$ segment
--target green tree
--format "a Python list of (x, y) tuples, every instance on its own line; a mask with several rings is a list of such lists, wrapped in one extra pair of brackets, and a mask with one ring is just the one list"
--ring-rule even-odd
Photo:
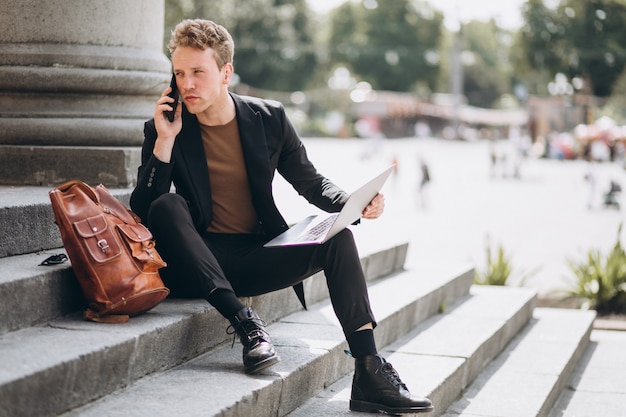
[(569, 65), (565, 73), (571, 77), (580, 76), (590, 84), (591, 89), (596, 96), (606, 97), (611, 95), (614, 83), (622, 72), (626, 62), (626, 30), (623, 25), (626, 20), (626, 3), (622, 0), (566, 0), (559, 8), (559, 12), (565, 16), (565, 32), (570, 43), (563, 52), (563, 60)]
[(524, 8), (523, 16), (525, 25), (520, 34), (520, 41), (524, 51), (524, 57), (531, 68), (551, 75), (559, 72), (565, 74), (570, 78), (579, 77), (585, 81), (588, 91), (599, 97), (606, 97), (611, 95), (614, 84), (623, 70), (626, 63), (626, 29), (623, 24), (626, 18), (626, 3), (622, 0), (563, 0), (554, 8), (547, 7), (542, 0), (528, 0)]
[(351, 64), (360, 53), (363, 46), (367, 44), (367, 39), (365, 38), (364, 19), (364, 9), (352, 2), (345, 2), (336, 9), (330, 16), (330, 29), (328, 39), (323, 40), (327, 43), (331, 62), (340, 62), (354, 70)]
[(384, 1), (366, 0), (359, 3), (347, 3), (335, 10), (331, 18), (331, 35), (329, 41), (329, 49), (337, 64), (342, 64), (350, 68), (359, 78), (369, 82), (376, 89), (399, 91), (413, 91), (420, 82), (434, 90), (439, 70), (439, 43), (441, 39), (443, 18), (442, 14), (434, 11), (428, 3), (408, 0), (388, 0)]
[(612, 118), (617, 121), (617, 123), (622, 125), (626, 124), (626, 72), (624, 70), (613, 86), (612, 95), (597, 114), (597, 118), (604, 115)]
[(551, 9), (544, 5), (543, 0), (528, 0), (523, 9), (523, 18), (525, 23), (521, 31), (521, 42), (525, 56), (531, 67), (541, 70), (546, 69), (553, 70), (560, 67), (561, 63), (559, 56), (560, 45), (565, 35), (563, 25), (560, 18), (555, 10)]
[(469, 104), (481, 107), (492, 107), (497, 105), (497, 101), (502, 95), (511, 92), (511, 79), (512, 69), (509, 62), (510, 33), (498, 27), (494, 20), (488, 22), (472, 21), (464, 25), (462, 30), (464, 42), (464, 53), (467, 57), (464, 67), (464, 94), (468, 100)]

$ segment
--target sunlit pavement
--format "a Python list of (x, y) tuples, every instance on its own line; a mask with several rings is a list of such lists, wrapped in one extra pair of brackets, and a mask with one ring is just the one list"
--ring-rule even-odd
[[(566, 260), (583, 261), (589, 250), (594, 249), (607, 253), (616, 242), (619, 224), (624, 218), (626, 200), (621, 196), (621, 210), (602, 207), (602, 197), (611, 179), (617, 180), (626, 190), (626, 171), (617, 163), (597, 163), (597, 185), (592, 208), (588, 208), (589, 185), (584, 179), (587, 167), (584, 161), (567, 161), (527, 158), (521, 164), (519, 178), (515, 178), (510, 164), (516, 154), (506, 141), (499, 143), (499, 150), (508, 154), (508, 169), (492, 171), (488, 141), (464, 142), (417, 138), (397, 139), (375, 142), (358, 139), (308, 139), (304, 141), (311, 158), (321, 172), (349, 191), (396, 159), (398, 163), (398, 174), (385, 185), (386, 213), (377, 221), (364, 221), (355, 231), (358, 240), (360, 234), (379, 238), (403, 237), (410, 242), (407, 267), (421, 263), (470, 263), (480, 270), (486, 266), (486, 248), (489, 241), (493, 253), (500, 244), (511, 261), (513, 270), (509, 284), (536, 288), (541, 295), (552, 295), (571, 286), (574, 279)], [(289, 221), (295, 221), (314, 210), (302, 199), (289, 191), (276, 200)], [(421, 175), (417, 165), (420, 157), (428, 163), (432, 181), (421, 198), (418, 189)], [(281, 189), (287, 186), (280, 181), (274, 186)], [(622, 231), (622, 242), (626, 244), (626, 232)]]

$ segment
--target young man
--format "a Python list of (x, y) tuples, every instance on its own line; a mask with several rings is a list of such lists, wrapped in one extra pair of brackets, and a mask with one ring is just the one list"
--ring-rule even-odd
[[(293, 286), (303, 302), (301, 281), (321, 270), (325, 271), (332, 303), (356, 362), (350, 408), (359, 411), (411, 413), (433, 410), (431, 400), (412, 397), (391, 365), (378, 355), (373, 336), (375, 320), (371, 310), (365, 281), (351, 231), (344, 230), (324, 244), (267, 249), (262, 245), (288, 228), (272, 199), (272, 180), (276, 169), (309, 202), (328, 212), (340, 211), (348, 195), (318, 172), (309, 160), (298, 135), (277, 102), (231, 94), (227, 89), (233, 73), (234, 42), (226, 29), (207, 20), (185, 20), (176, 27), (168, 44), (182, 104), (177, 106), (172, 123), (163, 114), (174, 107), (167, 88), (157, 102), (154, 117), (145, 124), (141, 166), (138, 171), (138, 183), (131, 197), (131, 207), (150, 228), (168, 265), (160, 271), (173, 296), (204, 298), (228, 320), (243, 344), (244, 372), (256, 373), (279, 362), (279, 358), (264, 327), (264, 323), (252, 309), (244, 306), (237, 297), (253, 296)], [(376, 219), (384, 210), (384, 198), (379, 193), (363, 212), (363, 218)], [(173, 182), (176, 192), (169, 192)]]

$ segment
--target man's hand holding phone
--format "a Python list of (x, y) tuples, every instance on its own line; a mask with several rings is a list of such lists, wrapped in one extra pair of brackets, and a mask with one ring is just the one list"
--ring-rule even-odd
[(169, 121), (169, 122), (173, 122), (178, 105), (179, 99), (179, 92), (177, 87), (176, 78), (175, 74), (173, 74), (170, 83), (170, 92), (166, 94), (174, 101), (171, 103), (172, 111), (167, 110), (163, 112)]
[(160, 160), (169, 163), (172, 150), (176, 136), (182, 130), (182, 105), (179, 104), (179, 93), (177, 88), (175, 75), (173, 75), (169, 87), (165, 89), (157, 102), (154, 117), (155, 127), (157, 131), (157, 139), (153, 153)]

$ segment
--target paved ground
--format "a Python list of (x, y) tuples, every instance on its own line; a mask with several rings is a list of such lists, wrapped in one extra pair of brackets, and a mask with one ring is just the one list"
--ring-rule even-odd
[(548, 417), (622, 417), (626, 415), (626, 384), (624, 378), (626, 370), (626, 356), (624, 352), (626, 344), (626, 332), (620, 331), (612, 331), (594, 330), (591, 335), (591, 341), (589, 347), (576, 367), (567, 386)]
[[(616, 242), (619, 224), (625, 217), (626, 198), (619, 210), (602, 208), (602, 196), (612, 178), (626, 187), (626, 171), (618, 163), (603, 163), (596, 166), (598, 182), (591, 209), (587, 208), (589, 188), (584, 178), (587, 167), (584, 161), (563, 161), (529, 158), (522, 162), (519, 179), (513, 177), (511, 168), (507, 168), (504, 176), (499, 168), (495, 174), (491, 171), (488, 142), (454, 142), (432, 139), (390, 139), (375, 146), (358, 139), (305, 139), (309, 155), (320, 171), (348, 190), (354, 189), (362, 178), (367, 178), (396, 158), (398, 162), (398, 174), (384, 186), (387, 208), (385, 215), (377, 221), (367, 221), (359, 228), (375, 230), (383, 239), (385, 234), (404, 235), (410, 242), (409, 266), (417, 262), (470, 262), (479, 270), (485, 267), (487, 242), (494, 248), (501, 244), (514, 266), (510, 284), (536, 288), (541, 295), (550, 295), (570, 287), (574, 278), (567, 264), (568, 259), (583, 260), (590, 249), (597, 249), (606, 254)], [(288, 202), (290, 206), (284, 214), (294, 221), (311, 208), (291, 191), (277, 203)], [(425, 199), (421, 199), (417, 190), (420, 178), (418, 158), (423, 158), (429, 166), (432, 180), (426, 191)], [(503, 142), (501, 149), (513, 155), (507, 144)], [(375, 155), (366, 158), (362, 155), (369, 150)], [(626, 245), (626, 229), (620, 238)]]

